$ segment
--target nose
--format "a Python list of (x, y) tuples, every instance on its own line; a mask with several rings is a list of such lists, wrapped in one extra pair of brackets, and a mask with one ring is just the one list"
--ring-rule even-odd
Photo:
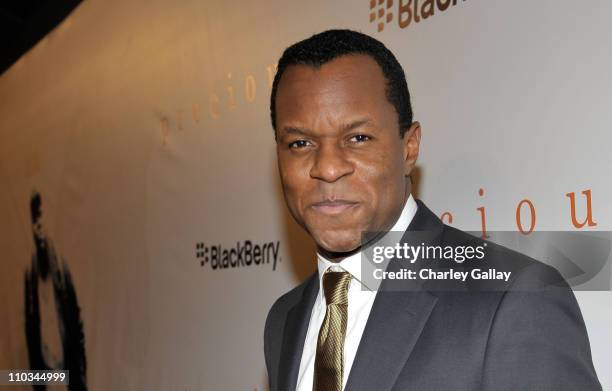
[(335, 143), (322, 143), (315, 154), (315, 160), (310, 172), (310, 176), (313, 178), (322, 180), (326, 182), (334, 182), (343, 177), (353, 172), (353, 165), (347, 159), (345, 151)]

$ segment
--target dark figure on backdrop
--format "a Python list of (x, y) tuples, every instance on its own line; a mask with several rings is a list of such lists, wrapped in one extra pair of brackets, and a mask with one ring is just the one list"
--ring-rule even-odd
[(348, 30), (329, 30), (295, 44), (283, 52), (273, 84), (270, 107), (277, 148), (278, 167), (288, 211), (317, 243), (317, 271), (294, 289), (280, 297), (271, 308), (266, 321), (264, 338), (265, 356), (271, 391), (498, 390), (601, 390), (592, 362), (586, 328), (573, 292), (555, 269), (501, 246), (488, 242), (486, 262), (512, 270), (512, 279), (494, 289), (486, 291), (466, 287), (467, 292), (440, 289), (384, 290), (386, 280), (374, 291), (361, 278), (361, 251), (372, 243), (361, 243), (362, 232), (403, 231), (401, 242), (408, 243), (416, 232), (427, 231), (434, 245), (447, 246), (483, 243), (480, 239), (446, 225), (420, 200), (413, 198), (410, 176), (417, 160), (422, 132), (420, 124), (414, 121), (405, 74), (395, 57), (382, 43), (366, 35)]
[[(37, 370), (69, 370), (69, 390), (86, 390), (86, 363), (83, 327), (76, 295), (71, 276), (66, 264), (58, 259), (50, 239), (46, 237), (42, 224), (42, 201), (39, 193), (35, 192), (30, 202), (33, 236), (35, 247), (31, 267), (25, 274), (25, 323), (30, 369)], [(46, 390), (44, 385), (33, 386), (35, 390)]]

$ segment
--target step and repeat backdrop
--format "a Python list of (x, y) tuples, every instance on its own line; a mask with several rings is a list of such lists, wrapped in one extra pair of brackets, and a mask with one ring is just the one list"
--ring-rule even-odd
[[(263, 352), (263, 328), (267, 311), (276, 298), (315, 271), (314, 243), (292, 220), (285, 207), (277, 171), (274, 140), (269, 115), (269, 95), (277, 59), (287, 45), (328, 28), (349, 28), (367, 33), (384, 42), (395, 53), (406, 71), (415, 113), (423, 128), (420, 162), (415, 178), (418, 196), (450, 225), (469, 230), (612, 231), (611, 130), (612, 70), (612, 2), (467, 0), (254, 1), (85, 1), (67, 19), (0, 78), (0, 369), (69, 368), (71, 389), (110, 390), (265, 390), (267, 382)], [(576, 291), (589, 332), (594, 362), (604, 388), (612, 386), (612, 299), (609, 268), (595, 291)]]

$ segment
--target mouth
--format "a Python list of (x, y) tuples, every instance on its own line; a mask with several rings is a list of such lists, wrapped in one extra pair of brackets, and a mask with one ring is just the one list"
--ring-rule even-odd
[(337, 215), (343, 213), (352, 209), (359, 204), (356, 202), (345, 200), (336, 200), (332, 201), (328, 200), (315, 203), (310, 206), (316, 211), (323, 214), (328, 215)]

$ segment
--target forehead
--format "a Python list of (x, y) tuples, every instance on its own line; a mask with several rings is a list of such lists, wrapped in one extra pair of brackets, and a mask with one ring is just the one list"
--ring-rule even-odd
[(276, 99), (276, 108), (277, 122), (300, 120), (305, 120), (314, 116), (327, 115), (338, 116), (366, 114), (373, 116), (382, 116), (393, 115), (394, 109), (386, 98), (386, 80), (378, 63), (371, 56), (358, 54), (341, 56), (318, 67), (303, 65), (290, 65), (284, 72), (279, 83)]

